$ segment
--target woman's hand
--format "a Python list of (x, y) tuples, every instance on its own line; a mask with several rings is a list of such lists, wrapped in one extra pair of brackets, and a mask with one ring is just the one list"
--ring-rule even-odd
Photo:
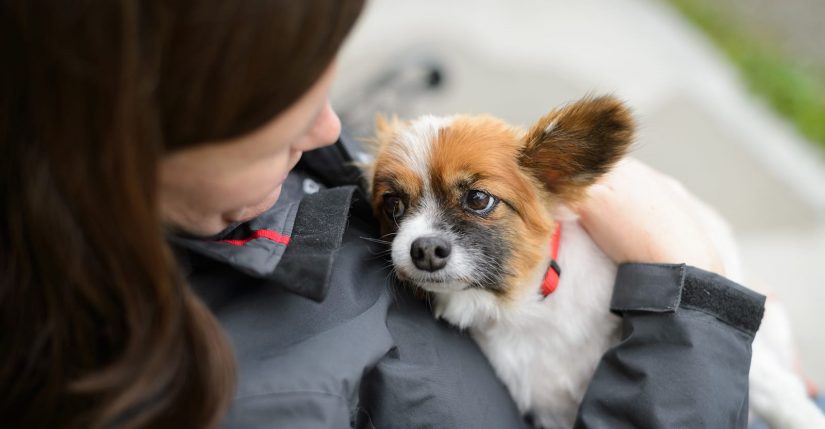
[(621, 162), (607, 175), (588, 189), (586, 198), (575, 207), (580, 217), (580, 222), (600, 248), (616, 263), (633, 262), (660, 263), (683, 263), (724, 275), (724, 269), (721, 259), (700, 220), (701, 203), (673, 179), (633, 159), (626, 159)]

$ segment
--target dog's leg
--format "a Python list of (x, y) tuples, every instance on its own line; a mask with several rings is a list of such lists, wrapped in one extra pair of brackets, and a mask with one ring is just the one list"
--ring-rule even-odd
[(808, 396), (803, 380), (793, 370), (793, 361), (792, 357), (793, 343), (788, 321), (784, 310), (779, 302), (769, 299), (766, 305), (765, 317), (753, 343), (753, 354), (750, 375), (750, 405), (752, 411), (774, 429), (825, 429), (825, 415)]
[[(724, 219), (711, 208), (695, 199), (695, 212), (700, 216), (724, 263), (726, 277), (738, 282), (749, 285), (758, 291), (769, 296), (765, 306), (765, 315), (753, 343), (753, 350), (750, 374), (750, 409), (774, 429), (825, 429), (825, 416), (808, 396), (803, 380), (794, 372), (795, 356), (791, 326), (784, 308), (767, 290), (744, 280), (741, 264), (732, 231)], [(686, 192), (680, 185), (674, 184), (675, 192)]]

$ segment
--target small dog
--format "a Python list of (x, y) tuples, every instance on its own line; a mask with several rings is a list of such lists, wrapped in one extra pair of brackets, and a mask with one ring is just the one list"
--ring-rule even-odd
[[(634, 124), (630, 112), (620, 101), (608, 96), (585, 99), (550, 112), (526, 132), (488, 116), (423, 117), (407, 122), (378, 118), (375, 160), (366, 170), (375, 214), (381, 220), (383, 232), (392, 238), (391, 256), (397, 278), (425, 290), (433, 299), (435, 316), (471, 333), (509, 390), (521, 412), (532, 415), (535, 423), (542, 428), (572, 428), (580, 401), (602, 355), (620, 339), (620, 319), (608, 310), (617, 268), (590, 239), (567, 206), (582, 196), (585, 189), (624, 156), (633, 140)], [(799, 378), (755, 339), (751, 378), (751, 404), (755, 412), (775, 428), (825, 428), (825, 418), (808, 398)], [(727, 276), (736, 279), (735, 247), (724, 222), (708, 209), (702, 209), (727, 261)]]

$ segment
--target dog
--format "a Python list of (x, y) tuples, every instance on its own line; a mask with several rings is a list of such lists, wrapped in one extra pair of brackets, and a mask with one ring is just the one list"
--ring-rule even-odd
[[(391, 237), (391, 258), (396, 278), (423, 290), (432, 300), (434, 315), (470, 333), (508, 389), (520, 411), (542, 428), (572, 428), (579, 405), (601, 356), (620, 340), (620, 319), (608, 311), (617, 267), (594, 243), (568, 207), (584, 196), (584, 191), (625, 155), (633, 142), (634, 120), (628, 108), (613, 96), (589, 97), (551, 111), (526, 131), (489, 116), (424, 116), (408, 122), (377, 117), (374, 160), (365, 170), (374, 212), (386, 237)], [(774, 428), (825, 428), (825, 419), (806, 394), (803, 384), (786, 363), (772, 356), (770, 346), (763, 346), (757, 334), (752, 363), (750, 396), (752, 409)], [(728, 277), (739, 280), (735, 245), (725, 222), (709, 209), (699, 207), (724, 257)]]

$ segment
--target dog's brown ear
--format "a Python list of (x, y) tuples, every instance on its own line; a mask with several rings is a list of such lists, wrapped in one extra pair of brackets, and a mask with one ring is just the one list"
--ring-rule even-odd
[(388, 121), (384, 114), (380, 113), (376, 113), (375, 118), (375, 129), (378, 134), (384, 134), (391, 131), (391, 125)]
[(406, 121), (401, 121), (395, 113), (389, 118), (380, 112), (375, 114), (375, 129), (376, 137), (380, 139), (384, 139), (393, 135)]
[(379, 112), (375, 116), (375, 132), (373, 136), (368, 138), (362, 139), (361, 142), (364, 148), (370, 156), (370, 161), (366, 162), (356, 162), (355, 165), (361, 169), (365, 182), (366, 188), (372, 190), (372, 183), (375, 165), (375, 159), (385, 146), (390, 143), (396, 131), (400, 128), (402, 123), (395, 114), (389, 119), (383, 114)]
[(370, 155), (375, 156), (391, 139), (393, 134), (399, 125), (399, 119), (394, 115), (388, 119), (385, 115), (379, 112), (375, 114), (375, 133), (370, 137), (364, 138), (360, 140), (364, 148)]
[(519, 155), (519, 164), (542, 182), (547, 190), (563, 200), (575, 199), (581, 191), (610, 169), (627, 151), (632, 142), (634, 127), (633, 119), (628, 109), (617, 99), (611, 96), (602, 96), (595, 98), (586, 98), (552, 111), (540, 119), (525, 136), (524, 145)]

